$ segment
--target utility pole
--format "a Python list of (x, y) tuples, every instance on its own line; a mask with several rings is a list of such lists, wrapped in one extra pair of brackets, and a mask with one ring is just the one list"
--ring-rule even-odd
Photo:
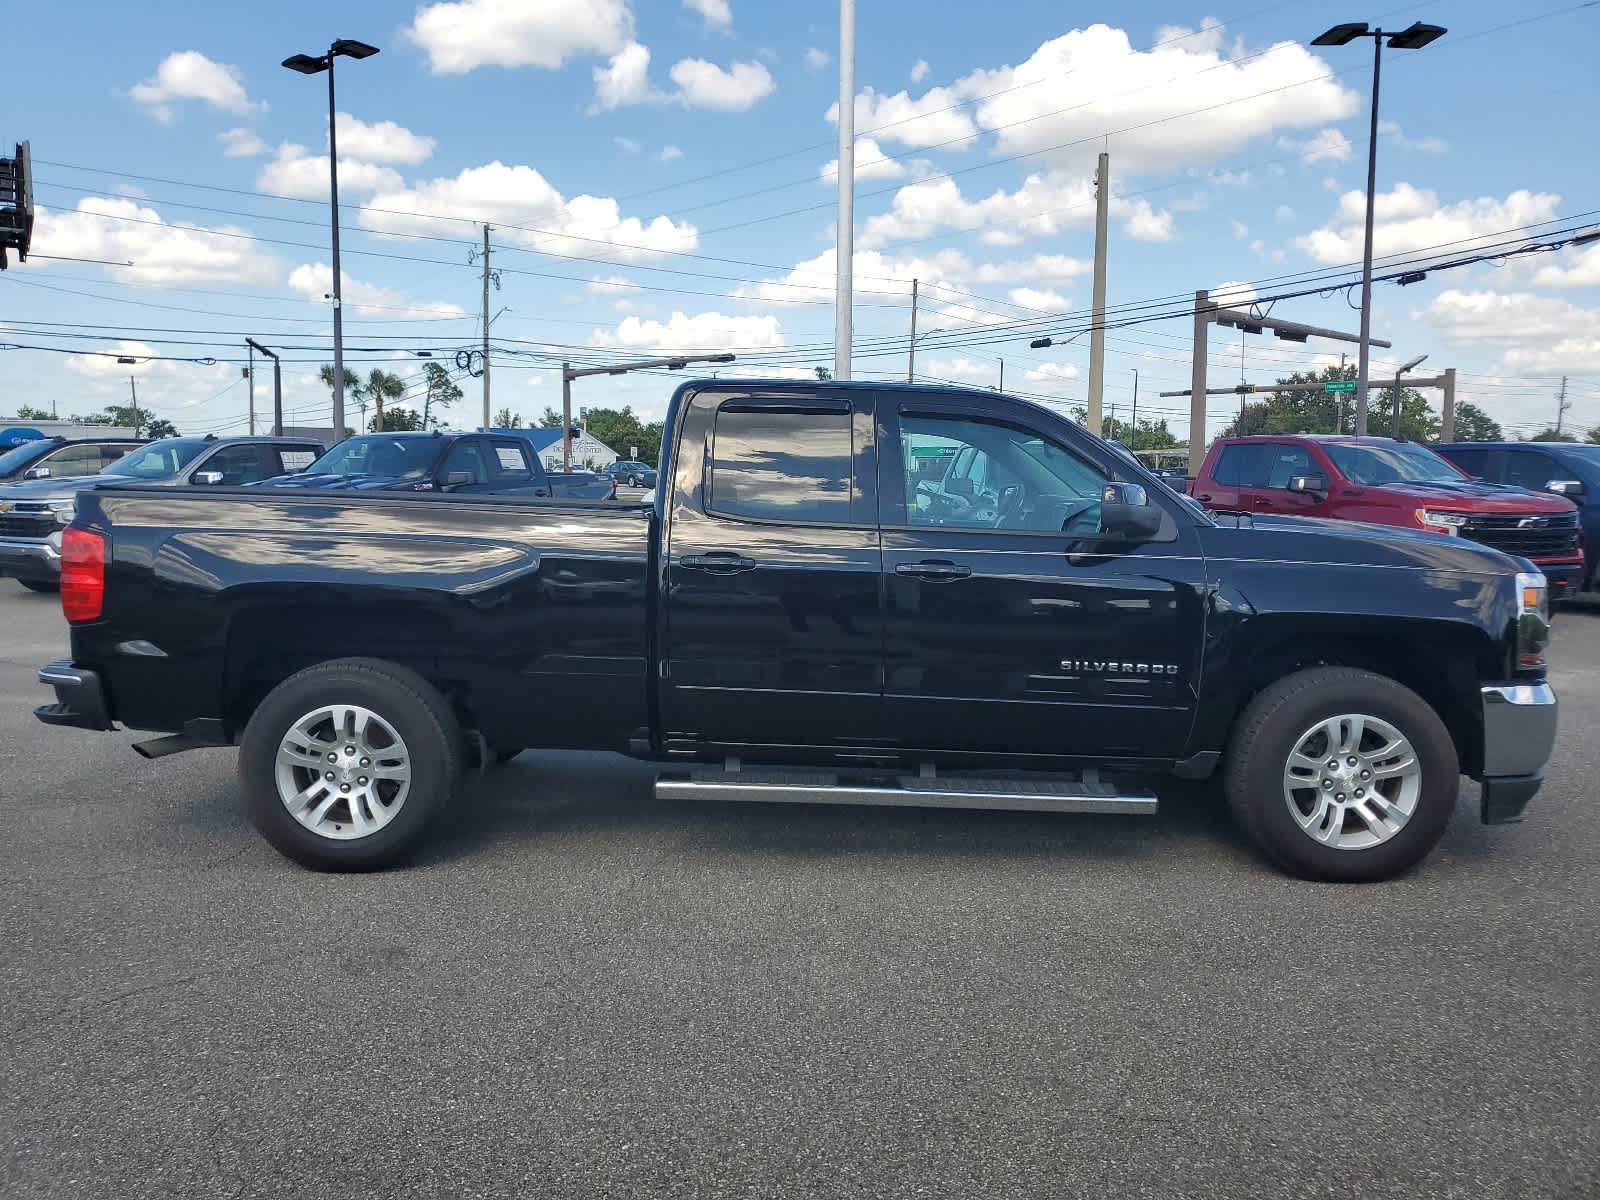
[(837, 216), (836, 224), (836, 319), (834, 380), (851, 379), (852, 345), (853, 257), (854, 122), (855, 62), (855, 0), (840, 0)]
[(914, 278), (912, 282), (911, 301), (910, 338), (907, 379), (908, 383), (914, 383), (914, 371), (918, 301), (919, 297), (919, 280)]
[(248, 428), (250, 436), (255, 436), (256, 432), (254, 396), (253, 347), (248, 339), (246, 339), (248, 364), (246, 371), (248, 382)]
[(489, 302), (490, 270), (490, 226), (486, 223), (483, 230), (483, 269), (482, 292), (483, 319), (482, 340), (483, 371), (482, 375), (483, 389), (483, 429), (488, 430), (491, 426), (490, 365), (489, 339), (490, 327)]
[(134, 375), (130, 373), (130, 390), (132, 399), (133, 419), (133, 425), (135, 436), (139, 434), (140, 424), (138, 402), (136, 388), (136, 384)]
[(1104, 383), (1104, 331), (1107, 265), (1107, 234), (1109, 191), (1109, 153), (1103, 152), (1099, 155), (1096, 176), (1096, 218), (1091, 350), (1087, 405), (1087, 423), (1090, 430), (1098, 434), (1101, 430)]
[(1207, 290), (1200, 290), (1195, 293), (1195, 301), (1191, 373), (1191, 401), (1189, 426), (1187, 471), (1190, 477), (1197, 476), (1205, 454), (1205, 431), (1206, 410), (1205, 403), (1209, 330), (1214, 307), (1210, 303)]
[(1555, 431), (1559, 442), (1562, 431), (1564, 416), (1570, 405), (1567, 399), (1567, 391), (1568, 377), (1563, 375), (1558, 396), (1558, 408)]
[(563, 471), (571, 471), (571, 440), (570, 436), (571, 420), (571, 386), (573, 371), (570, 362), (562, 362), (562, 429), (561, 434)]
[[(1130, 440), (1136, 443), (1138, 430), (1137, 423), (1137, 404), (1139, 381), (1139, 369), (1132, 369), (1134, 377), (1132, 400), (1132, 408)], [(1136, 445), (1129, 447), (1136, 449)]]
[(999, 384), (997, 391), (1003, 394), (1004, 390), (1004, 381), (1005, 361), (1002, 355), (999, 359)]
[(1456, 368), (1449, 368), (1444, 372), (1440, 382), (1443, 396), (1442, 401), (1441, 442), (1448, 444), (1454, 441), (1456, 404), (1455, 397)]

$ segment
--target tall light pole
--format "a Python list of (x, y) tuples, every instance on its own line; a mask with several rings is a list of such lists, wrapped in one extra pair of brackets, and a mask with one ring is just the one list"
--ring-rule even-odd
[(1358, 372), (1356, 394), (1355, 434), (1365, 437), (1367, 429), (1370, 350), (1371, 298), (1376, 170), (1382, 49), (1386, 38), (1391, 49), (1421, 49), (1447, 33), (1445, 27), (1417, 22), (1398, 32), (1369, 27), (1366, 22), (1338, 24), (1312, 40), (1312, 46), (1344, 46), (1360, 37), (1371, 37), (1374, 43), (1374, 61), (1370, 121), (1363, 264), (1361, 292)]
[(339, 240), (340, 228), (339, 214), (334, 61), (339, 55), (363, 60), (378, 53), (378, 47), (352, 39), (339, 39), (332, 42), (327, 53), (319, 56), (296, 54), (282, 61), (283, 67), (311, 76), (326, 71), (328, 78), (328, 129), (330, 168), (332, 277), (334, 355), (333, 382), (333, 439), (335, 443), (343, 440), (345, 427), (344, 404), (345, 375), (343, 362), (341, 269)]
[[(247, 345), (252, 352), (259, 352), (271, 359), (273, 363), (273, 373), (274, 417), (272, 429), (274, 436), (283, 436), (283, 413), (281, 379), (281, 362), (277, 353), (270, 350), (253, 339), (246, 339)], [(337, 427), (332, 437), (335, 444), (342, 439), (342, 430)], [(253, 396), (253, 367), (252, 369), (252, 398)]]
[(836, 223), (836, 317), (834, 378), (847, 381), (851, 376), (852, 355), (854, 134), (855, 48), (855, 0), (840, 0), (837, 216)]
[(1130, 427), (1130, 448), (1136, 449), (1137, 431), (1137, 405), (1139, 381), (1139, 369), (1133, 367), (1132, 372), (1134, 378)]
[(1422, 354), (1404, 363), (1397, 368), (1393, 388), (1393, 410), (1391, 432), (1391, 437), (1398, 439), (1400, 431), (1401, 389), (1402, 377), (1426, 360), (1428, 355)]
[(568, 362), (562, 363), (562, 451), (563, 471), (571, 471), (571, 382), (576, 379), (600, 375), (624, 375), (632, 371), (659, 368), (681, 370), (690, 363), (728, 363), (736, 360), (733, 353), (708, 353), (704, 354), (691, 354), (614, 363), (603, 367), (575, 368)]

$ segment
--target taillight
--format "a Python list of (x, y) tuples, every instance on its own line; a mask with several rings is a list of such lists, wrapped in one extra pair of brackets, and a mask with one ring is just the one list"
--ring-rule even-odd
[(60, 593), (63, 614), (69, 622), (97, 621), (102, 615), (105, 585), (105, 559), (106, 539), (102, 534), (70, 526), (62, 535)]

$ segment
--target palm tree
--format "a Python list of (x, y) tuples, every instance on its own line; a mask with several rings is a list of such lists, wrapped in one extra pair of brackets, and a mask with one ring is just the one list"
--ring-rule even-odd
[(386, 398), (397, 399), (404, 395), (405, 389), (403, 382), (398, 376), (374, 368), (370, 373), (363, 389), (365, 396), (372, 400), (376, 407), (374, 426), (374, 432), (382, 432), (384, 428), (384, 402)]

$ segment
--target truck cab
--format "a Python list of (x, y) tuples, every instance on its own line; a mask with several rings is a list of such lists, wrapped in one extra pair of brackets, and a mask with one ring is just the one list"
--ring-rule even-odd
[(1209, 450), (1192, 487), (1194, 497), (1213, 511), (1232, 513), (1272, 513), (1393, 525), (1472, 540), (1533, 561), (1548, 578), (1553, 598), (1569, 595), (1583, 584), (1585, 563), (1578, 513), (1573, 503), (1561, 495), (1484, 482), (1471, 476), (1448, 458), (1418, 443), (1379, 437), (1284, 435), (1219, 438)]

